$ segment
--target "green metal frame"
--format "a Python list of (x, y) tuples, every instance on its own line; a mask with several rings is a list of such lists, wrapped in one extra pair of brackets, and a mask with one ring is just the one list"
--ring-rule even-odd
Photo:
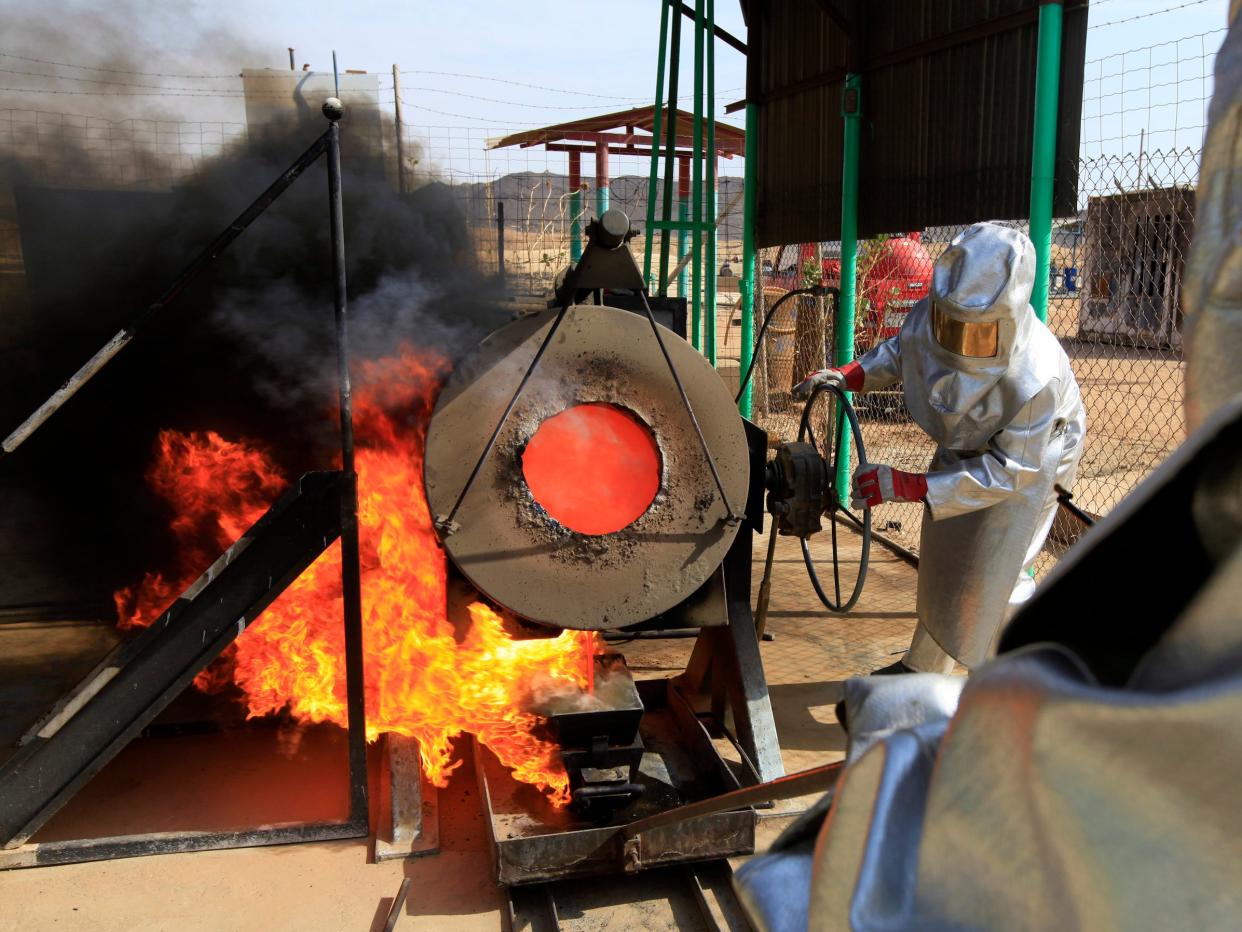
[[(754, 234), (756, 215), (757, 132), (758, 108), (754, 102), (748, 102), (745, 109), (745, 152), (744, 163), (742, 267), (739, 289), (741, 301), (741, 348), (739, 366), (739, 377), (749, 371), (754, 351), (755, 286), (757, 274), (757, 260)], [(752, 383), (748, 381), (738, 403), (740, 412), (745, 417), (750, 417), (752, 410)]]
[[(694, 70), (691, 191), (688, 204), (678, 195), (674, 220), (674, 189), (677, 185), (676, 118), (682, 9), (678, 0), (662, 0), (653, 142), (648, 185), (647, 233), (644, 251), (644, 279), (660, 296), (668, 294), (672, 232), (678, 232), (678, 255), (684, 255), (689, 240), (689, 325), (691, 342), (716, 366), (717, 360), (717, 203), (716, 129), (714, 109), (715, 78), (714, 0), (694, 0)], [(653, 269), (655, 232), (661, 232), (658, 276)], [(680, 294), (686, 295), (684, 270), (678, 281)], [(660, 180), (659, 166), (661, 153), (664, 157), (664, 176)], [(657, 217), (656, 200), (659, 193), (662, 207)], [(667, 64), (667, 103), (664, 96)]]
[[(846, 76), (843, 88), (842, 115), (844, 126), (841, 218), (841, 277), (834, 332), (834, 365), (843, 366), (853, 360), (855, 352), (855, 324), (857, 257), (857, 218), (862, 111), (863, 107), (861, 75), (852, 73)], [(838, 417), (837, 429), (839, 437), (841, 454), (836, 465), (836, 485), (840, 505), (847, 505), (851, 478), (849, 463), (850, 436), (842, 417)], [(857, 103), (851, 108), (845, 105), (851, 94)], [(853, 396), (845, 392), (847, 400)]]
[(1030, 303), (1041, 321), (1047, 321), (1052, 219), (1054, 188), (1063, 10), (1060, 0), (1042, 3), (1039, 10), (1029, 231), (1036, 253), (1035, 280)]

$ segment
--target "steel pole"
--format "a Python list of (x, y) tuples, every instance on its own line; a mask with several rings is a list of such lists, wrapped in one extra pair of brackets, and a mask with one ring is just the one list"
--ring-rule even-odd
[[(840, 367), (853, 360), (855, 351), (854, 333), (855, 327), (857, 253), (857, 219), (862, 101), (860, 74), (847, 74), (843, 88), (842, 111), (844, 123), (841, 222), (841, 278), (834, 325), (834, 364)], [(836, 484), (839, 502), (843, 507), (848, 503), (851, 474), (849, 463), (850, 436), (839, 416), (837, 426), (841, 452), (836, 465)], [(852, 397), (848, 392), (843, 394), (847, 400)]]
[(582, 252), (581, 226), (580, 222), (581, 206), (581, 156), (579, 151), (572, 151), (568, 153), (569, 168), (569, 184), (571, 192), (569, 200), (571, 216), (570, 229), (570, 260), (575, 263), (581, 258)]
[[(754, 102), (748, 102), (745, 111), (745, 132), (742, 243), (742, 266), (740, 283), (741, 299), (741, 347), (739, 365), (739, 375), (747, 373), (751, 367), (754, 350), (754, 330), (756, 270), (755, 225), (756, 211), (757, 131), (758, 108)], [(738, 401), (740, 413), (746, 418), (752, 414), (752, 389), (748, 380)]]
[(655, 207), (659, 178), (659, 159), (662, 122), (663, 100), (669, 9), (668, 0), (661, 0), (661, 14), (656, 87), (652, 131), (652, 141), (646, 211), (646, 226), (644, 240), (644, 257), (643, 278), (649, 291), (653, 288), (652, 262), (655, 228)]
[(717, 364), (717, 319), (718, 233), (716, 226), (718, 203), (717, 176), (718, 172), (715, 129), (715, 74), (714, 0), (706, 0), (706, 18), (704, 31), (705, 53), (705, 98), (707, 130), (705, 164), (707, 177), (704, 200), (707, 227), (704, 234), (706, 239), (705, 275), (706, 279), (704, 338), (707, 359), (714, 368)]
[(1036, 253), (1035, 281), (1030, 303), (1041, 321), (1047, 321), (1052, 218), (1054, 190), (1061, 46), (1062, 42), (1062, 6), (1060, 0), (1047, 0), (1040, 5), (1039, 16), (1033, 136), (1029, 231)]
[(610, 195), (609, 188), (609, 161), (608, 142), (599, 139), (595, 146), (596, 200), (596, 216), (601, 217), (609, 208)]
[(692, 288), (691, 331), (692, 343), (697, 350), (703, 352), (702, 325), (702, 280), (703, 236), (702, 232), (703, 210), (703, 112), (704, 0), (695, 0), (694, 65), (692, 167), (692, 221), (691, 272)]
[(365, 690), (358, 515), (357, 475), (355, 465), (347, 307), (347, 286), (341, 176), (339, 120), (343, 112), (325, 105), (324, 112), (331, 122), (328, 139), (328, 182), (334, 286), (334, 305), (337, 348), (342, 471), (345, 478), (341, 499), (341, 533), (342, 579), (350, 781), (350, 820), (368, 818), (367, 786)]
[[(681, 156), (678, 160), (678, 220), (683, 223), (689, 222), (691, 189), (690, 174), (690, 160), (688, 156)], [(688, 277), (685, 260), (689, 249), (689, 237), (685, 228), (677, 230), (678, 259), (681, 270), (678, 276), (678, 296), (685, 299), (689, 293)]]
[[(669, 55), (669, 70), (667, 116), (664, 152), (665, 161), (662, 206), (662, 220), (667, 221), (671, 220), (673, 213), (674, 152), (676, 148), (678, 121), (678, 93), (682, 15), (673, 15)], [(661, 230), (659, 282), (658, 289), (659, 295), (666, 295), (669, 282), (669, 255), (671, 240), (668, 229)]]
[(496, 221), (498, 264), (498, 280), (501, 287), (505, 286), (505, 224), (504, 201), (497, 201), (496, 208)]
[(394, 88), (395, 128), (398, 190), (402, 194), (406, 193), (404, 148), (403, 137), (403, 120), (402, 101), (400, 83), (400, 74), (397, 64), (392, 64), (392, 73)]

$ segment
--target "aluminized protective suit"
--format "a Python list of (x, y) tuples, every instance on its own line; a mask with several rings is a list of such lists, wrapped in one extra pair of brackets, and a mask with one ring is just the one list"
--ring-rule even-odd
[[(936, 262), (929, 296), (913, 308), (900, 332), (859, 359), (865, 375), (862, 392), (877, 390), (901, 381), (908, 411), (938, 446), (927, 476), (928, 489), (921, 535), (917, 601), (920, 628), (953, 658), (971, 668), (986, 659), (1011, 602), (1020, 602), (1034, 590), (1029, 571), (1049, 531), (1057, 508), (1054, 483), (1071, 486), (1081, 454), (1087, 419), (1066, 353), (1029, 304), (1035, 269), (1034, 247), (1023, 233), (995, 223), (979, 223), (962, 232)], [(972, 332), (992, 355), (964, 355), (941, 344), (955, 338), (954, 349), (980, 352), (970, 346)]]

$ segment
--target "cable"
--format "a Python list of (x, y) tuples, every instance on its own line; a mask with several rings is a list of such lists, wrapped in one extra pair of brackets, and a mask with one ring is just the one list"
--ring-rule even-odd
[(570, 94), (579, 96), (622, 101), (632, 100), (632, 97), (613, 95), (605, 95), (582, 91), (538, 85), (490, 76), (462, 73), (419, 70), (400, 71), (400, 74), (411, 74), (454, 77), (479, 80), (557, 93)]
[(27, 57), (0, 51), (0, 57), (53, 66), (108, 73), (183, 78), (212, 78), (237, 77), (236, 73), (230, 74), (218, 75), (183, 73), (161, 73), (97, 67)]
[[(438, 88), (420, 87), (403, 88), (403, 93), (408, 90), (437, 93), (510, 106), (546, 110), (582, 110), (591, 106), (584, 104), (566, 106), (538, 104), (531, 104), (508, 100), (498, 99)], [(645, 106), (640, 102), (631, 102), (634, 107)], [(405, 103), (404, 96), (401, 101)]]

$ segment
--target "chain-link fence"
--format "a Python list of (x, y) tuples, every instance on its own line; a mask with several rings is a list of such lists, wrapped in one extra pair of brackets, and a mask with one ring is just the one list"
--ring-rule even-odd
[[(1074, 494), (1078, 503), (1090, 513), (1105, 514), (1179, 442), (1182, 432), (1180, 278), (1193, 226), (1198, 151), (1188, 148), (1085, 158), (1077, 165), (1080, 213), (1054, 221), (1048, 323), (1071, 357), (1090, 417), (1087, 445)], [(511, 291), (543, 296), (569, 261), (572, 224), (582, 227), (597, 212), (598, 194), (590, 156), (586, 158), (575, 211), (564, 154), (529, 148), (488, 148), (503, 133), (478, 128), (404, 127), (406, 174), (411, 184), (448, 186), (472, 229), (482, 270), (497, 272), (501, 238)], [(245, 124), (112, 121), (35, 111), (0, 110), (0, 155), (17, 156), (36, 182), (135, 189), (166, 188), (247, 137)], [(801, 407), (789, 390), (806, 372), (832, 362), (834, 309), (823, 300), (801, 297), (783, 303), (755, 349), (754, 410), (757, 421), (784, 440), (796, 436)], [(896, 332), (911, 306), (928, 292), (932, 263), (961, 227), (895, 234), (860, 243), (855, 338), (858, 355)], [(736, 275), (740, 270), (740, 177), (722, 175), (719, 190), (718, 360), (723, 379), (736, 388), (741, 346), (741, 314)], [(916, 471), (926, 467), (932, 444), (907, 415), (899, 388), (858, 399), (870, 460)], [(839, 282), (840, 244), (797, 244), (762, 251), (756, 293), (756, 333), (779, 297), (812, 281)], [(643, 156), (613, 156), (608, 198), (641, 225), (647, 214), (649, 160)], [(917, 506), (893, 504), (876, 509), (876, 528), (904, 547), (917, 552), (921, 511)], [(1048, 545), (1053, 552), (1073, 538), (1077, 528), (1060, 520)], [(671, 264), (689, 248), (687, 237), (671, 234)], [(685, 293), (689, 283), (674, 279), (669, 293)], [(640, 256), (646, 245), (641, 235), (631, 245)], [(658, 258), (661, 244), (657, 233), (651, 252)], [(503, 203), (504, 227), (496, 222)]]

